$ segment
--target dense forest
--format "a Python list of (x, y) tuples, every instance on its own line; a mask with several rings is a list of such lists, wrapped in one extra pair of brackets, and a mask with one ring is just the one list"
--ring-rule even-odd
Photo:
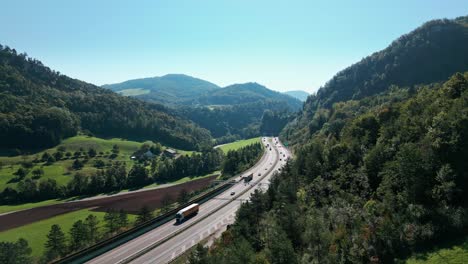
[(64, 138), (75, 135), (79, 130), (84, 130), (99, 136), (108, 137), (120, 137), (136, 139), (149, 139), (161, 142), (177, 148), (188, 149), (200, 149), (211, 144), (211, 137), (209, 131), (202, 129), (184, 118), (176, 116), (168, 109), (162, 105), (144, 103), (134, 99), (118, 95), (112, 92), (78, 80), (72, 79), (50, 69), (37, 60), (28, 58), (26, 54), (18, 54), (15, 50), (8, 47), (0, 46), (0, 148), (13, 148), (26, 149), (50, 147), (56, 145)]
[(305, 104), (302, 116), (284, 130), (283, 135), (288, 141), (297, 142), (303, 142), (321, 126), (321, 114), (318, 109), (331, 107), (333, 103), (355, 99), (361, 99), (385, 91), (393, 85), (401, 87), (410, 87), (420, 84), (429, 84), (435, 82), (442, 82), (448, 78), (456, 72), (463, 72), (468, 70), (468, 17), (466, 16), (451, 20), (446, 19), (430, 21), (411, 32), (402, 36), (391, 43), (388, 47), (365, 58), (359, 62), (339, 72), (314, 95), (309, 96)]
[(261, 143), (254, 143), (256, 144), (249, 145), (241, 148), (237, 150), (232, 150), (227, 153), (222, 165), (222, 171), (224, 177), (229, 177), (235, 175), (244, 171), (248, 169), (254, 165), (259, 160), (263, 153), (264, 149)]
[(222, 237), (209, 252), (199, 247), (192, 255), (192, 263), (392, 263), (418, 250), (425, 249), (438, 242), (466, 235), (468, 206), (468, 164), (466, 160), (468, 153), (468, 73), (456, 73), (445, 83), (422, 86), (415, 89), (393, 87), (390, 91), (358, 101), (354, 100), (337, 104), (324, 114), (325, 123), (306, 145), (297, 148), (296, 159), (288, 164), (282, 172), (274, 177), (267, 193), (254, 193), (250, 202), (241, 207), (234, 224)]
[[(245, 103), (235, 105), (227, 106), (197, 107), (180, 107), (178, 110), (180, 114), (185, 116), (200, 126), (209, 130), (212, 136), (218, 139), (218, 145), (229, 141), (223, 141), (222, 138), (230, 135), (235, 136), (234, 140), (241, 138), (250, 138), (266, 134), (271, 134), (278, 135), (281, 130), (286, 124), (285, 119), (287, 121), (296, 115), (285, 102), (281, 102), (269, 100)], [(279, 122), (272, 124), (265, 124), (266, 119), (278, 119)]]

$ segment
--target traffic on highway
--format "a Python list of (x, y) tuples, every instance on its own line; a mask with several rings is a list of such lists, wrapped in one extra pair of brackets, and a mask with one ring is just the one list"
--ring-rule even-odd
[(251, 194), (257, 189), (265, 190), (272, 175), (281, 169), (290, 155), (287, 149), (283, 147), (277, 138), (261, 138), (266, 150), (257, 164), (238, 177), (232, 187), (204, 203), (191, 205), (178, 212), (177, 220), (168, 222), (101, 255), (86, 263), (167, 263), (209, 236), (225, 229), (227, 225), (233, 223), (235, 214), (242, 202), (248, 200)]

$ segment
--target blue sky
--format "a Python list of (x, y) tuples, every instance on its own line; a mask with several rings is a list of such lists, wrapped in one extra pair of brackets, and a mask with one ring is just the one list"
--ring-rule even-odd
[(300, 89), (313, 93), (338, 71), (372, 53), (384, 48), (399, 36), (412, 30), (428, 20), (439, 18), (452, 18), (467, 14), (468, 4), (467, 0), (447, 0), (441, 1), (427, 0), (359, 1), (301, 1), (225, 0), (107, 1), (102, 0), (58, 1), (28, 1), (3, 1), (0, 19), (0, 43), (9, 46), (40, 60), (46, 65), (69, 76), (99, 85), (143, 77), (159, 76), (170, 73), (182, 73), (208, 80), (223, 86), (235, 83), (254, 81), (280, 91)]

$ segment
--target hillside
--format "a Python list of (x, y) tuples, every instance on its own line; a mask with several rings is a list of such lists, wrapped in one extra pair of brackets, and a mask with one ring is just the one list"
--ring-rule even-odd
[(287, 91), (283, 93), (286, 94), (295, 98), (301, 101), (306, 101), (308, 96), (309, 96), (309, 93), (306, 92), (301, 90), (295, 90), (291, 91)]
[(286, 102), (291, 110), (295, 111), (301, 108), (302, 104), (298, 99), (292, 97), (269, 89), (257, 83), (245, 83), (243, 84), (236, 84), (225, 87), (203, 95), (196, 99), (198, 104), (205, 105), (233, 105), (237, 104), (250, 103), (267, 100), (271, 101)]
[[(449, 242), (466, 237), (468, 205), (468, 166), (466, 159), (468, 152), (468, 72), (455, 74), (443, 84), (436, 83), (420, 87), (416, 90), (394, 87), (391, 91), (359, 100), (353, 100), (335, 104), (324, 118), (324, 124), (306, 143), (295, 147), (296, 157), (272, 179), (267, 192), (258, 192), (252, 195), (251, 202), (244, 203), (237, 214), (236, 221), (220, 238), (209, 251), (197, 250), (193, 252), (206, 263), (388, 263), (398, 263), (395, 259), (404, 259), (417, 252), (424, 252), (445, 241)], [(452, 260), (460, 257), (451, 256)]]
[(463, 72), (468, 70), (468, 16), (451, 20), (446, 19), (431, 21), (392, 42), (387, 48), (371, 55), (338, 73), (319, 90), (316, 95), (310, 96), (305, 103), (303, 112), (295, 121), (289, 124), (283, 132), (283, 137), (293, 142), (298, 142), (314, 133), (323, 123), (323, 109), (329, 109), (333, 103), (350, 100), (356, 100), (387, 91), (394, 85), (401, 87), (412, 87), (418, 85), (444, 81), (450, 76), (457, 72)]
[(102, 87), (115, 91), (124, 95), (133, 96), (147, 101), (168, 104), (186, 104), (191, 102), (193, 98), (195, 98), (203, 94), (221, 88), (216, 85), (207, 81), (181, 74), (170, 74), (159, 77), (146, 78), (130, 80), (121, 83), (104, 85)]
[(181, 117), (175, 116), (166, 108), (160, 105), (144, 103), (138, 100), (118, 95), (111, 91), (63, 75), (48, 68), (38, 61), (7, 47), (0, 46), (0, 139), (0, 148), (30, 149), (50, 147), (59, 144), (62, 139), (75, 135), (79, 130), (105, 137), (117, 137), (158, 141), (171, 146), (183, 149), (198, 149), (205, 145), (211, 145), (211, 138), (209, 132), (200, 128), (191, 122)]

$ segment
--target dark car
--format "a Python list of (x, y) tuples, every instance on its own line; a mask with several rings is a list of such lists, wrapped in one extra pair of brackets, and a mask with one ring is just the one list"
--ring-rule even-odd
[(231, 196), (236, 194), (234, 193), (236, 192), (231, 192), (230, 194)]

